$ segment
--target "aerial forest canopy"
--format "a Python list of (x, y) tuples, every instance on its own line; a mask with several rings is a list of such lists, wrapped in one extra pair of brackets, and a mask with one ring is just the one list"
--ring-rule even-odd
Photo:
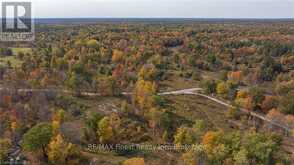
[[(265, 22), (203, 23), (190, 21), (183, 23), (138, 22), (81, 24), (37, 24), (35, 47), (22, 48), (10, 47), (0, 48), (0, 163), (16, 159), (33, 163), (64, 165), (68, 164), (110, 164), (137, 165), (144, 164), (159, 165), (163, 164), (196, 165), (201, 164), (272, 165), (289, 165), (294, 163), (294, 22)], [(157, 147), (150, 150), (146, 145)]]

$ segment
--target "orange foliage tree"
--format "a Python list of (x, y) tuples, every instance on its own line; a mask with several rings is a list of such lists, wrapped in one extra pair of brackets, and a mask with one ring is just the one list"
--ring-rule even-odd
[(242, 80), (243, 76), (242, 71), (232, 71), (234, 72), (229, 72), (227, 78), (228, 76), (228, 79), (236, 83), (240, 83)]

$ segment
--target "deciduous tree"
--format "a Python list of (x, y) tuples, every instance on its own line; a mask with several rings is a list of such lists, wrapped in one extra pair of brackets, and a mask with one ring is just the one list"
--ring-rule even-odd
[(59, 165), (66, 164), (66, 158), (68, 157), (70, 149), (72, 146), (72, 144), (69, 144), (64, 141), (63, 137), (59, 134), (55, 137), (54, 137), (48, 145), (48, 157), (49, 161), (53, 164), (57, 164)]
[(99, 121), (98, 124), (98, 129), (97, 134), (98, 132), (99, 139), (101, 143), (109, 142), (113, 136), (114, 135), (113, 128), (111, 126), (109, 117), (105, 117)]
[(22, 145), (25, 150), (30, 151), (37, 151), (41, 149), (45, 158), (47, 158), (47, 146), (49, 143), (52, 137), (52, 128), (51, 124), (45, 123), (40, 123), (32, 128), (26, 133), (25, 133), (23, 137), (23, 141)]
[(180, 127), (179, 129), (178, 127), (176, 134), (174, 136), (174, 143), (178, 146), (189, 144), (192, 144), (193, 142), (193, 137), (190, 130), (188, 128), (184, 127)]

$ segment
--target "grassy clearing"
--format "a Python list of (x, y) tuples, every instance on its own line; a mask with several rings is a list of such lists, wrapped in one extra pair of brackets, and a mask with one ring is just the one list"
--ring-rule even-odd
[(111, 153), (105, 154), (98, 154), (86, 152), (82, 152), (82, 155), (88, 158), (89, 159), (93, 160), (95, 163), (93, 164), (106, 165), (116, 165), (121, 164), (124, 160), (128, 159), (126, 157), (118, 156), (115, 155)]
[(0, 57), (0, 66), (7, 66), (9, 62), (11, 65), (11, 67), (19, 67), (22, 63), (21, 61), (14, 56), (8, 56), (4, 57)]
[(172, 90), (176, 90), (188, 88), (192, 88), (199, 85), (199, 81), (194, 80), (191, 78), (187, 78), (181, 77), (179, 76), (180, 72), (173, 71), (173, 72), (168, 73), (168, 79), (161, 82), (160, 81), (160, 86), (161, 90), (167, 91)]
[(30, 48), (11, 48), (13, 53), (13, 55), (17, 55), (19, 52), (23, 52), (24, 54), (29, 53), (33, 52), (32, 51), (32, 49)]
[(9, 62), (11, 65), (11, 67), (19, 67), (22, 63), (22, 61), (18, 59), (17, 59), (16, 55), (21, 52), (25, 53), (24, 54), (33, 52), (31, 48), (11, 48), (12, 52), (13, 52), (13, 56), (1, 56), (0, 54), (0, 66), (7, 66)]
[(232, 129), (226, 119), (225, 114), (227, 108), (220, 105), (204, 98), (197, 96), (188, 96), (184, 95), (186, 96), (165, 96), (168, 101), (169, 105), (171, 108), (171, 110), (179, 116), (191, 122), (193, 122), (198, 119), (204, 120), (208, 128), (215, 129), (215, 130), (220, 129), (224, 130), (225, 131), (231, 131)]
[(80, 102), (89, 107), (87, 110), (87, 112), (94, 112), (107, 114), (113, 112), (111, 111), (115, 110), (113, 111), (121, 109), (120, 108), (120, 106), (123, 101), (123, 99), (116, 97), (99, 97), (95, 98), (91, 98), (93, 99), (85, 98), (77, 98)]

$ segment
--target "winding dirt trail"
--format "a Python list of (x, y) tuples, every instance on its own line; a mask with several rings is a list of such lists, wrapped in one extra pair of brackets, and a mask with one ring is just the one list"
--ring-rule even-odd
[[(227, 107), (230, 108), (234, 106), (231, 104), (219, 99), (215, 98), (214, 97), (199, 93), (199, 92), (203, 90), (202, 88), (189, 88), (187, 89), (175, 90), (173, 91), (159, 92), (158, 95), (195, 95), (203, 97), (210, 100)], [(88, 97), (103, 96), (99, 93), (91, 92), (79, 92), (79, 93), (72, 91), (68, 90), (56, 89), (16, 89), (15, 91), (20, 93), (25, 92), (23, 93), (30, 92), (52, 92), (68, 94), (78, 94), (82, 96), (90, 96)], [(265, 115), (250, 111), (246, 109), (243, 108), (239, 109), (243, 112), (247, 113), (253, 117), (255, 117), (274, 126), (275, 126), (284, 130), (286, 134), (290, 133), (291, 129), (286, 126), (276, 122), (266, 117)], [(7, 90), (12, 90), (12, 89), (1, 87), (1, 84), (0, 87), (0, 91)], [(129, 92), (122, 92), (122, 95), (130, 95), (133, 93)]]
[[(169, 95), (193, 95), (203, 97), (212, 101), (229, 108), (233, 107), (234, 106), (229, 103), (211, 96), (205, 95), (200, 92), (204, 90), (201, 88), (187, 88), (189, 89), (185, 89), (170, 91), (163, 91), (158, 93), (157, 95), (162, 95), (160, 96)], [(0, 83), (0, 91), (8, 90), (9, 91), (11, 90), (22, 93), (31, 92), (51, 92), (69, 94), (78, 94), (82, 96), (94, 97), (99, 96), (103, 96), (99, 93), (91, 92), (77, 92), (68, 90), (56, 89), (11, 89), (2, 87)], [(242, 108), (239, 110), (241, 111), (248, 114), (253, 117), (255, 117), (263, 121), (279, 128), (283, 130), (286, 135), (289, 135), (292, 130), (288, 127), (282, 124), (276, 122), (266, 117), (265, 115), (250, 111), (246, 109)], [(127, 96), (132, 95), (132, 93), (130, 92), (123, 92), (120, 94)], [(294, 155), (294, 151), (290, 151), (293, 152)]]

